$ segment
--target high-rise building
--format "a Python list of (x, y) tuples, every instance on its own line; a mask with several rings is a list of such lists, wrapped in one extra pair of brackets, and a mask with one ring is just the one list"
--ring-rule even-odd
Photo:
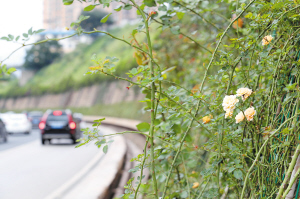
[[(83, 2), (83, 4), (75, 0), (72, 5), (63, 5), (62, 0), (44, 0), (44, 17), (43, 21), (45, 30), (61, 30), (65, 28), (65, 27), (69, 27), (71, 23), (77, 20), (79, 16), (82, 11), (88, 4)], [(121, 3), (113, 2), (109, 8), (104, 9), (101, 5), (96, 7), (96, 9), (103, 10), (109, 13), (114, 13), (109, 17), (112, 17), (116, 25), (121, 25), (129, 22), (137, 18), (136, 9), (127, 10), (123, 10), (119, 12), (113, 10)]]

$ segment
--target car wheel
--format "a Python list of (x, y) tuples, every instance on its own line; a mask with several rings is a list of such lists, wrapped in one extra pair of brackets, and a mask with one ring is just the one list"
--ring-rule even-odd
[(45, 141), (47, 140), (43, 139), (40, 141), (42, 141), (42, 145), (45, 145)]
[(76, 141), (77, 139), (76, 138), (72, 138), (73, 142), (73, 144), (75, 144), (80, 143)]
[(7, 142), (7, 136), (5, 134), (5, 137), (3, 139), (4, 142)]
[(30, 134), (30, 132), (28, 131), (26, 132), (24, 133), (26, 134)]

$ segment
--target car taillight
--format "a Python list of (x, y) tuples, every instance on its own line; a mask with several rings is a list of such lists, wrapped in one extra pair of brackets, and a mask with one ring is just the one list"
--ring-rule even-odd
[(76, 129), (76, 123), (74, 122), (70, 122), (69, 124), (69, 128), (72, 129)]
[(43, 130), (45, 127), (46, 126), (44, 122), (40, 122), (42, 123), (39, 123), (39, 129)]

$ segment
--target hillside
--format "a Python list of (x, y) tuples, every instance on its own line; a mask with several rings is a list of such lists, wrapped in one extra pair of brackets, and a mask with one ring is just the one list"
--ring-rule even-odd
[[(0, 95), (3, 97), (22, 96), (26, 94), (37, 95), (45, 93), (59, 93), (71, 89), (77, 89), (84, 86), (91, 85), (96, 82), (100, 82), (109, 79), (106, 76), (84, 75), (88, 69), (88, 67), (94, 65), (90, 59), (93, 54), (97, 54), (97, 58), (104, 58), (107, 56), (114, 56), (119, 58), (120, 60), (117, 64), (117, 73), (120, 74), (132, 67), (136, 66), (136, 62), (133, 58), (133, 49), (127, 45), (119, 41), (117, 41), (105, 35), (102, 35), (90, 45), (80, 44), (73, 52), (66, 54), (59, 59), (54, 61), (52, 64), (37, 72), (35, 76), (23, 87), (19, 87), (17, 81), (13, 80), (7, 83), (7, 82), (1, 84), (2, 88), (0, 91)], [(130, 40), (130, 28), (124, 27), (120, 29), (110, 30), (111, 33), (120, 37), (124, 37), (125, 39)], [(120, 35), (121, 32), (125, 34)]]

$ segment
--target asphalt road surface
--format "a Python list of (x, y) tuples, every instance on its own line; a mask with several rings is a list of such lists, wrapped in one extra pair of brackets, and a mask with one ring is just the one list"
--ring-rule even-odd
[[(78, 172), (99, 153), (103, 152), (100, 150), (93, 144), (76, 148), (74, 144), (71, 144), (71, 140), (53, 140), (52, 144), (41, 145), (39, 130), (34, 130), (28, 135), (12, 135), (8, 137), (8, 143), (0, 143), (0, 199), (42, 199), (57, 189)], [(102, 128), (104, 132), (106, 128)]]

